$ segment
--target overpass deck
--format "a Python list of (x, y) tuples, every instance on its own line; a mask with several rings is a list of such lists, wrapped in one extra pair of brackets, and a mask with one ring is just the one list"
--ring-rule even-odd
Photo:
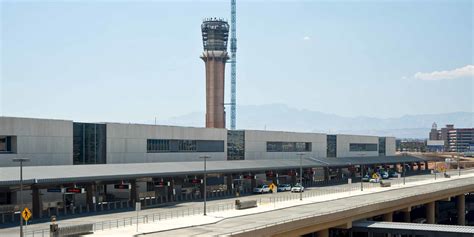
[(458, 226), (448, 225), (428, 224), (406, 223), (383, 222), (365, 221), (362, 221), (353, 223), (353, 231), (359, 232), (382, 233), (400, 234), (407, 235), (433, 236), (454, 237), (470, 237), (474, 236), (474, 227), (470, 226)]
[[(150, 236), (184, 236), (192, 234), (194, 236), (263, 236), (275, 235), (285, 233), (312, 226), (319, 225), (321, 229), (344, 225), (349, 221), (353, 221), (409, 207), (426, 203), (430, 200), (436, 200), (457, 195), (461, 193), (474, 191), (474, 176), (470, 174), (470, 177), (460, 178), (442, 182), (422, 182), (414, 186), (402, 188), (396, 188), (386, 191), (381, 191), (368, 194), (341, 198), (328, 201), (290, 207), (272, 211), (250, 215), (236, 217), (225, 219), (217, 223), (212, 224), (156, 233)], [(318, 231), (318, 228), (312, 228), (311, 231)], [(302, 232), (301, 234), (310, 233), (308, 232)]]
[[(160, 222), (142, 225), (140, 232), (144, 236), (253, 236), (264, 236), (277, 235), (286, 236), (290, 232), (294, 235), (308, 233), (350, 223), (357, 220), (411, 207), (433, 201), (455, 196), (460, 194), (474, 191), (474, 174), (470, 173), (463, 176), (449, 179), (423, 180), (408, 184), (389, 188), (378, 188), (374, 190), (367, 190), (363, 192), (357, 191), (325, 197), (306, 198), (302, 201), (296, 200), (286, 203), (267, 203), (259, 207), (260, 210), (252, 209), (239, 211), (231, 210), (223, 212), (212, 213), (205, 217), (201, 216), (193, 216), (180, 218), (173, 222)], [(111, 234), (115, 236), (130, 236), (137, 233), (132, 230), (118, 229), (114, 231), (97, 232), (95, 236), (107, 236)]]

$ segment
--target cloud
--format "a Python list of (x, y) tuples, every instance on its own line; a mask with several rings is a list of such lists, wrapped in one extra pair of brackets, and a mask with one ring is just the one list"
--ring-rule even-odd
[(311, 37), (307, 36), (304, 36), (303, 39), (304, 40), (306, 41), (311, 40)]
[(460, 78), (464, 78), (469, 77), (474, 78), (474, 65), (465, 65), (467, 66), (446, 71), (435, 71), (426, 73), (422, 72), (418, 72), (414, 74), (414, 78), (416, 79), (423, 80), (450, 80)]

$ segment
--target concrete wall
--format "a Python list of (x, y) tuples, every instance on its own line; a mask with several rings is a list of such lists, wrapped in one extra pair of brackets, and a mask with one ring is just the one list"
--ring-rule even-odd
[(270, 159), (297, 159), (297, 152), (267, 152), (267, 141), (282, 142), (312, 142), (312, 152), (305, 152), (307, 157), (311, 156), (314, 157), (326, 157), (326, 144), (327, 142), (325, 134), (309, 133), (283, 132), (275, 131), (245, 130), (245, 160)]
[(386, 156), (392, 156), (396, 155), (396, 138), (394, 137), (386, 137)]
[[(227, 130), (215, 128), (198, 128), (154, 125), (107, 123), (107, 163), (134, 163), (157, 162), (192, 161), (200, 161), (199, 155), (210, 155), (212, 160), (226, 160), (227, 148)], [(177, 153), (147, 153), (147, 139), (179, 139), (202, 140), (224, 140), (224, 152), (217, 152), (203, 153), (199, 152)]]
[(30, 158), (30, 162), (26, 162), (25, 166), (61, 165), (71, 165), (73, 162), (73, 135), (72, 121), (60, 120), (23, 118), (5, 117), (0, 117), (0, 135), (11, 136), (16, 137), (16, 148), (13, 153), (0, 153), (0, 167), (17, 166), (20, 164), (12, 162), (12, 159), (17, 157)]
[(377, 144), (378, 147), (379, 140), (378, 142), (378, 137), (374, 136), (349, 135), (337, 135), (337, 157), (347, 157), (370, 156), (379, 156), (378, 150), (376, 151), (369, 151), (371, 152), (366, 151), (352, 152), (350, 150), (350, 143), (364, 143)]

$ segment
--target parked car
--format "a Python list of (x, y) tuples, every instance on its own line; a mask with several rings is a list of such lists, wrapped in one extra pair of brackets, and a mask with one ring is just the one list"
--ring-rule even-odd
[(268, 185), (260, 185), (258, 186), (253, 189), (253, 193), (258, 193), (262, 194), (265, 193), (269, 193), (271, 190)]
[(301, 184), (297, 184), (291, 188), (291, 192), (304, 192), (304, 188)]
[(287, 191), (291, 191), (291, 187), (292, 188), (290, 184), (282, 184), (278, 186), (277, 191), (280, 192)]
[(380, 179), (376, 178), (372, 178), (368, 181), (371, 183), (379, 183), (380, 181)]
[(394, 172), (396, 171), (391, 171), (390, 173), (389, 171), (389, 176), (395, 178), (397, 178), (399, 174), (400, 173)]

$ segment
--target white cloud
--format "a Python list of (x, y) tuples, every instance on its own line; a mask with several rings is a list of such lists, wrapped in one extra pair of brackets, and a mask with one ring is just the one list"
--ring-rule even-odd
[(312, 38), (308, 36), (304, 36), (303, 39), (303, 40), (307, 40), (306, 41), (311, 39)]
[(474, 78), (474, 65), (465, 65), (467, 66), (446, 71), (437, 71), (425, 73), (423, 72), (418, 72), (414, 74), (414, 78), (416, 79), (423, 80), (450, 80), (460, 78), (464, 78), (469, 77)]

